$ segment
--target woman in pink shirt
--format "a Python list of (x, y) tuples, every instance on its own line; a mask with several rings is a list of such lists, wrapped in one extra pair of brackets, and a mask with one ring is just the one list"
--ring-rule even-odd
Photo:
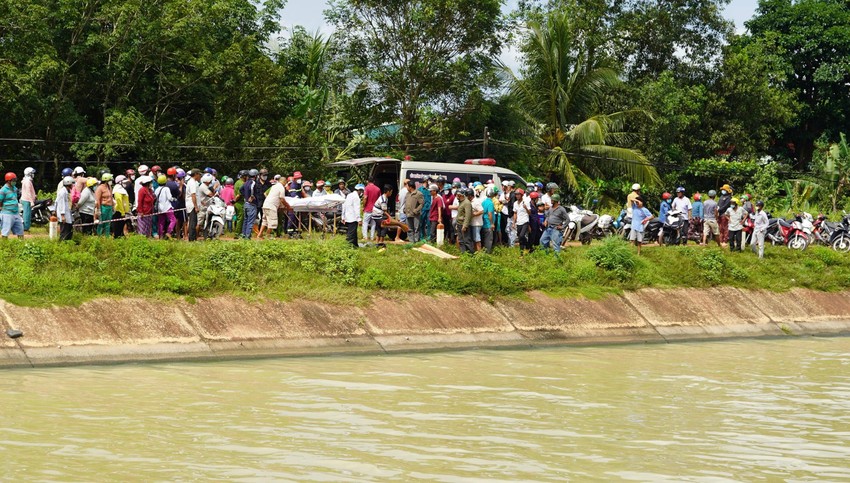
[(24, 172), (24, 176), (21, 183), (21, 197), (20, 199), (23, 206), (23, 227), (24, 231), (29, 231), (31, 224), (31, 210), (36, 201), (36, 192), (34, 188), (33, 180), (36, 170), (31, 167), (27, 167)]
[(233, 232), (233, 220), (235, 213), (235, 196), (234, 179), (227, 177), (225, 183), (218, 196), (224, 201), (226, 206), (225, 219), (226, 228), (228, 232)]

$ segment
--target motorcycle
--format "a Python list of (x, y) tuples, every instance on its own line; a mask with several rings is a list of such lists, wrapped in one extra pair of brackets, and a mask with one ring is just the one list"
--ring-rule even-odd
[(662, 224), (660, 242), (664, 245), (678, 245), (681, 241), (681, 232), (684, 225), (683, 213), (678, 210), (672, 210), (667, 213), (666, 222)]
[(204, 227), (204, 236), (208, 239), (215, 239), (224, 233), (225, 224), (226, 204), (219, 196), (215, 196), (210, 201), (207, 211)]
[(31, 223), (34, 225), (48, 225), (52, 210), (55, 211), (55, 206), (52, 205), (52, 199), (43, 199), (41, 200), (37, 200), (31, 207)]
[[(578, 240), (584, 245), (589, 244), (594, 238), (599, 239), (605, 237), (605, 231), (599, 227), (600, 216), (588, 210), (582, 210), (573, 204), (568, 215), (569, 219), (563, 235), (563, 242)], [(610, 224), (610, 219), (605, 222)]]
[(802, 222), (798, 219), (790, 222), (780, 218), (769, 219), (768, 228), (766, 234), (766, 241), (770, 241), (774, 245), (780, 244), (785, 245), (790, 249), (803, 250), (807, 248), (810, 239), (804, 230)]

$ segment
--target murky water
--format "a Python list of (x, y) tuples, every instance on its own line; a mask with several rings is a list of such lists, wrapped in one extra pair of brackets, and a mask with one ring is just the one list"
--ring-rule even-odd
[(604, 480), (764, 481), (791, 480), (850, 480), (850, 338), (831, 338), (516, 351), (487, 351), (370, 357), (338, 357), (0, 371), (0, 452), (4, 455), (0, 479), (17, 481), (168, 480), (202, 480), (213, 479), (329, 481)]

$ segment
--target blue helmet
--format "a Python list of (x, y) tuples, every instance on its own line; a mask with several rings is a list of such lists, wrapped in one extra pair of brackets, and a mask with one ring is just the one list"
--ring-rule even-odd
[(536, 181), (536, 186), (541, 189), (545, 188), (544, 187), (544, 184), (542, 182), (538, 181), (537, 183)]
[(213, 174), (214, 172), (214, 171), (211, 167), (207, 167), (204, 169), (204, 173)]
[(71, 176), (73, 171), (72, 170), (71, 168), (64, 168), (61, 173), (63, 178), (69, 176)]
[(361, 183), (360, 183), (355, 186), (355, 190), (363, 190), (365, 189), (365, 185), (364, 185)]

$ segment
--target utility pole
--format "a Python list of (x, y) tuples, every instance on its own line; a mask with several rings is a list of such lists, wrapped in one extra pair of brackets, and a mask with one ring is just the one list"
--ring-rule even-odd
[(489, 130), (487, 126), (484, 127), (483, 142), (483, 147), (482, 158), (487, 158), (488, 156), (488, 148), (489, 134)]

